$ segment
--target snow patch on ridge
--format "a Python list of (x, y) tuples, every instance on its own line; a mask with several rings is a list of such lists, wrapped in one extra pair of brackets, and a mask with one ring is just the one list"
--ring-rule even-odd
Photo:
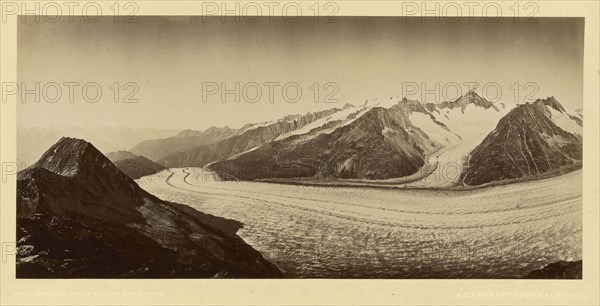
[[(304, 138), (304, 140), (310, 139), (319, 135), (324, 134), (329, 134), (333, 132), (338, 129), (348, 125), (352, 123), (356, 120), (361, 117), (371, 109), (372, 108), (366, 107), (362, 108), (353, 108), (347, 109), (351, 111), (342, 119), (342, 123), (335, 125), (330, 128), (322, 130), (321, 130), (314, 135), (311, 135), (310, 138)], [(352, 115), (352, 114), (356, 113), (353, 118), (349, 119), (348, 117)], [(332, 122), (335, 120), (331, 120)], [(318, 126), (319, 127), (323, 125)]]
[(260, 127), (263, 127), (268, 126), (277, 122), (278, 122), (277, 120), (273, 120), (271, 121), (267, 121), (260, 123), (253, 124), (243, 129), (241, 129), (235, 134), (242, 134), (248, 131), (256, 129)]
[[(461, 138), (451, 143), (443, 142), (446, 146), (428, 157), (427, 164), (432, 165), (437, 165), (437, 170), (420, 180), (407, 184), (407, 186), (424, 187), (445, 187), (455, 185), (458, 181), (460, 173), (463, 169), (463, 164), (469, 153), (479, 145), (488, 134), (495, 129), (500, 119), (513, 109), (518, 104), (509, 102), (496, 102), (498, 110), (491, 108), (486, 109), (475, 105), (469, 104), (462, 108), (453, 108), (455, 109), (442, 108), (432, 113), (437, 120), (445, 125), (451, 132), (447, 133), (451, 135), (457, 135)], [(413, 124), (421, 129), (432, 139), (439, 139), (443, 134), (435, 133), (440, 129), (446, 131), (441, 127), (433, 129), (429, 129), (431, 124), (439, 126), (429, 118), (425, 120), (428, 116), (414, 112), (409, 118)]]
[(582, 136), (582, 126), (569, 117), (569, 115), (558, 111), (551, 107), (548, 107), (551, 115), (551, 120), (559, 127), (565, 131), (572, 134), (576, 134)]
[[(388, 100), (382, 101), (381, 102), (376, 99), (368, 100), (361, 106), (353, 106), (345, 108), (325, 118), (319, 119), (299, 129), (288, 132), (277, 137), (274, 141), (285, 139), (295, 135), (303, 135), (307, 134), (312, 130), (324, 126), (330, 122), (341, 121), (341, 123), (330, 128), (320, 131), (315, 136), (322, 134), (328, 134), (336, 130), (352, 123), (363, 115), (368, 111), (376, 107), (383, 107), (381, 108), (389, 109), (398, 104), (403, 100), (399, 97), (392, 97)], [(353, 114), (355, 114), (353, 118), (349, 119), (348, 117)]]
[(350, 124), (359, 118), (363, 116), (366, 112), (370, 110), (370, 108), (363, 108), (363, 109), (356, 110), (358, 109), (352, 109), (355, 110), (348, 115), (349, 116), (353, 113), (358, 112), (354, 117), (354, 118), (346, 120), (341, 124), (332, 128), (332, 129), (325, 131), (322, 132), (328, 134), (334, 131), (339, 128), (346, 126)]
[(501, 108), (499, 106), (499, 112), (492, 108), (487, 109), (473, 105), (466, 105), (464, 110), (459, 108), (449, 109), (439, 109), (440, 113), (435, 115), (436, 119), (448, 127), (452, 131), (457, 134), (465, 140), (483, 140), (496, 126), (500, 119), (512, 109), (511, 107)]
[(367, 100), (364, 106), (368, 108), (381, 107), (387, 109), (389, 109), (398, 104), (402, 101), (402, 98), (398, 97), (391, 97), (390, 99), (382, 101), (378, 101), (377, 99), (369, 100)]
[(409, 119), (411, 123), (425, 133), (432, 140), (440, 144), (444, 145), (448, 145), (460, 141), (457, 136), (435, 122), (432, 119), (429, 115), (423, 113), (417, 112), (413, 112), (409, 115)]
[(391, 135), (392, 134), (396, 134), (397, 132), (395, 130), (391, 129), (390, 128), (386, 126), (382, 131), (382, 135), (387, 136)]
[[(226, 159), (227, 160), (232, 160), (244, 154), (257, 150), (259, 147), (260, 146), (256, 146), (252, 148), (247, 150), (234, 155)], [(211, 164), (207, 164), (205, 167), (209, 165)]]
[(340, 110), (334, 113), (327, 117), (321, 118), (310, 123), (300, 128), (278, 136), (274, 141), (282, 140), (294, 135), (301, 135), (309, 133), (313, 129), (320, 127), (330, 122), (339, 120), (343, 120), (356, 109), (351, 107), (346, 109)]

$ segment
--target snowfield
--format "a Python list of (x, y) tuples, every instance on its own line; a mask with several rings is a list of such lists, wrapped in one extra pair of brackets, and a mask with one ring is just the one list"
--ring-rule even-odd
[(428, 115), (418, 112), (414, 112), (409, 115), (409, 119), (411, 123), (428, 135), (429, 138), (434, 141), (445, 146), (451, 145), (460, 142), (460, 140), (457, 135), (439, 125), (431, 119)]
[(459, 181), (460, 175), (463, 171), (464, 163), (469, 153), (473, 151), (484, 139), (490, 132), (494, 130), (500, 119), (517, 105), (513, 103), (501, 102), (501, 107), (497, 110), (490, 108), (486, 109), (472, 105), (467, 105), (464, 109), (460, 108), (448, 109), (440, 109), (432, 113), (436, 119), (444, 124), (454, 133), (460, 137), (459, 141), (458, 139), (446, 137), (450, 140), (446, 147), (430, 156), (427, 161), (427, 165), (435, 165), (436, 169), (421, 180), (409, 184), (406, 186), (419, 187), (446, 187), (460, 185)]
[(551, 118), (555, 124), (565, 131), (582, 136), (583, 134), (583, 129), (581, 125), (577, 124), (575, 120), (571, 119), (568, 114), (563, 113), (558, 111), (551, 107), (548, 107), (551, 114)]
[(160, 173), (137, 180), (141, 187), (162, 199), (186, 204), (203, 212), (240, 221), (245, 225), (237, 233), (282, 270), (287, 277), (332, 278), (519, 278), (533, 270), (559, 260), (580, 260), (582, 251), (582, 171), (577, 171), (554, 178), (469, 191), (393, 190), (370, 188), (344, 188), (285, 185), (251, 182), (220, 182), (215, 174), (202, 168), (168, 169)]

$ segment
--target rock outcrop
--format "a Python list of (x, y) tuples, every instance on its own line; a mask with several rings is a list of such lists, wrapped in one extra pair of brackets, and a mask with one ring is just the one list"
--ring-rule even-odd
[(141, 189), (134, 180), (123, 173), (91, 144), (80, 139), (62, 138), (43, 155), (38, 162), (18, 174), (17, 189), (17, 241), (18, 252), (16, 269), (18, 278), (191, 278), (218, 277), (249, 277), (253, 278), (282, 277), (281, 271), (234, 233), (242, 226), (237, 222), (204, 214), (187, 206), (163, 201)]

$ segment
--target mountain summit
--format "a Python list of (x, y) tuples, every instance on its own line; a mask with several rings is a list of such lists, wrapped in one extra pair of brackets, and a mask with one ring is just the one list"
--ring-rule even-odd
[(558, 174), (581, 167), (583, 142), (582, 135), (582, 124), (580, 118), (566, 114), (561, 104), (554, 97), (549, 98), (518, 106), (500, 120), (496, 128), (472, 152), (468, 163), (468, 167), (462, 174), (462, 183), (469, 185), (479, 185), (495, 181), (533, 177), (541, 177), (553, 174)]
[(162, 278), (167, 277), (281, 277), (280, 271), (234, 233), (242, 225), (236, 222), (204, 214), (184, 205), (162, 201), (140, 188), (135, 181), (123, 173), (90, 143), (80, 139), (62, 138), (43, 155), (38, 162), (18, 174), (17, 187), (17, 235), (19, 254), (17, 258), (17, 277), (21, 278), (138, 277)]
[(263, 145), (275, 139), (281, 135), (304, 127), (317, 120), (330, 116), (335, 113), (341, 110), (335, 108), (313, 113), (310, 112), (304, 115), (289, 115), (275, 121), (256, 124), (246, 125), (234, 135), (217, 141), (176, 152), (156, 161), (168, 167), (195, 166), (204, 166), (212, 162), (229, 158), (236, 155)]
[(555, 96), (552, 96), (545, 99), (538, 99), (533, 103), (540, 103), (549, 107), (551, 107), (556, 110), (560, 112), (565, 113), (566, 112), (564, 108), (554, 97)]
[(458, 98), (453, 101), (445, 101), (437, 105), (440, 109), (449, 108), (449, 109), (460, 108), (464, 113), (464, 109), (469, 105), (473, 105), (484, 108), (484, 109), (493, 108), (498, 111), (498, 108), (494, 104), (494, 103), (484, 98), (477, 94), (474, 90), (470, 90), (470, 91)]
[(83, 140), (67, 137), (63, 137), (54, 145), (42, 155), (40, 159), (36, 162), (35, 166), (44, 168), (58, 175), (72, 177), (84, 175), (89, 175), (93, 172), (99, 171), (116, 170), (108, 175), (119, 175), (117, 169), (111, 169), (109, 165), (113, 163), (89, 143)]
[(427, 155), (433, 153), (459, 137), (450, 131), (430, 114), (418, 100), (402, 99), (391, 99), (382, 103), (373, 103), (346, 113), (337, 120), (320, 122), (322, 125), (265, 144), (257, 148), (218, 162), (212, 163), (209, 167), (226, 179), (240, 179), (244, 180), (310, 177), (316, 179), (386, 179), (406, 176), (414, 174), (425, 165)]

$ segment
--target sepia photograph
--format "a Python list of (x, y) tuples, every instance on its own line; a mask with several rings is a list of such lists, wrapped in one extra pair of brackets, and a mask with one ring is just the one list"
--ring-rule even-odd
[(3, 14), (16, 19), (15, 82), (2, 82), (2, 103), (15, 106), (14, 162), (2, 166), (2, 178), (15, 181), (16, 213), (10, 216), (14, 244), (3, 245), (3, 263), (8, 249), (16, 281), (152, 279), (165, 286), (176, 280), (210, 279), (401, 280), (544, 280), (549, 285), (599, 277), (584, 273), (589, 258), (584, 255), (584, 184), (584, 125), (598, 126), (596, 114), (587, 113), (588, 103), (598, 104), (584, 90), (586, 63), (584, 53), (590, 20), (577, 16), (551, 17), (526, 15), (531, 5), (514, 2), (525, 17), (501, 16), (434, 16), (419, 11), (421, 4), (403, 5), (403, 15), (337, 15), (342, 3), (316, 2), (300, 14), (289, 15), (294, 2), (273, 8), (282, 15), (252, 15), (266, 3), (203, 2), (201, 15), (191, 10), (178, 15), (138, 14), (136, 2), (116, 2), (100, 16), (55, 16), (23, 13), (21, 5), (3, 5)]

